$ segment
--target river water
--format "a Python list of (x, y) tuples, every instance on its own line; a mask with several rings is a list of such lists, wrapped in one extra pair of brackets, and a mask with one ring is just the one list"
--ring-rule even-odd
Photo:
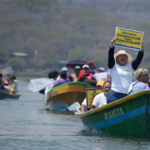
[(51, 111), (49, 111), (45, 105), (42, 94), (37, 93), (33, 93), (27, 90), (27, 83), (20, 83), (19, 86), (20, 92), (23, 93), (19, 100), (14, 100), (10, 99), (4, 100), (0, 100), (0, 150), (56, 150), (64, 150), (68, 149), (69, 150), (84, 150), (82, 149), (91, 150), (89, 149), (96, 150), (150, 150), (150, 141), (149, 139), (121, 136), (103, 135), (95, 131), (90, 132), (90, 131), (85, 130), (83, 125), (80, 119), (70, 113), (58, 113)]

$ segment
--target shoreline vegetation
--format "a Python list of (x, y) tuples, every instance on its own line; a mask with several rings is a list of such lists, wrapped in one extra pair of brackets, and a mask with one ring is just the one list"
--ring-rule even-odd
[[(150, 27), (149, 15), (150, 9), (150, 2), (146, 0), (139, 2), (135, 0), (131, 2), (127, 0), (122, 1), (118, 0), (114, 1), (117, 3), (110, 3), (110, 0), (101, 1), (97, 0), (92, 1), (90, 0), (82, 0), (78, 1), (74, 0), (33, 0), (32, 2), (29, 0), (4, 0), (0, 2), (0, 7), (1, 13), (6, 15), (1, 15), (0, 22), (0, 68), (6, 66), (12, 66), (17, 71), (22, 68), (27, 69), (32, 67), (32, 69), (37, 68), (41, 70), (49, 68), (53, 68), (57, 65), (58, 69), (60, 68), (58, 64), (61, 61), (68, 61), (78, 59), (86, 60), (87, 61), (92, 60), (97, 67), (101, 66), (106, 67), (106, 60), (108, 56), (108, 48), (110, 40), (115, 34), (116, 27), (120, 27), (144, 32), (145, 54), (141, 66), (150, 70), (149, 53), (148, 49), (150, 46), (149, 38), (150, 32), (149, 25)], [(133, 51), (128, 49), (133, 57), (136, 57), (138, 51)], [(117, 52), (121, 48), (116, 48)], [(22, 52), (22, 55), (17, 54)]]

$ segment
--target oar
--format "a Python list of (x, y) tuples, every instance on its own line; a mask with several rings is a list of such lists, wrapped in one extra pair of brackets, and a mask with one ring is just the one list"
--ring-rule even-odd
[(80, 104), (77, 102), (74, 103), (70, 106), (68, 108), (69, 111), (71, 111), (75, 112), (77, 109), (78, 113), (79, 111), (82, 112), (78, 109), (80, 109)]
[(78, 113), (82, 113), (81, 112), (77, 106), (73, 107), (76, 109)]

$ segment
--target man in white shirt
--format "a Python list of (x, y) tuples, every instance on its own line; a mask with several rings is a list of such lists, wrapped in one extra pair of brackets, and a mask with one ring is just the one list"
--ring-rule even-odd
[(90, 109), (93, 109), (98, 108), (107, 104), (107, 96), (109, 91), (111, 87), (111, 82), (107, 81), (106, 81), (103, 86), (103, 93), (101, 93), (95, 96), (95, 97), (92, 104), (92, 108)]

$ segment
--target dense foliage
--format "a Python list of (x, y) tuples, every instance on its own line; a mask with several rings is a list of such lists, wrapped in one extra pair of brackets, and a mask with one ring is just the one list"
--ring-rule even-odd
[[(28, 54), (27, 59), (20, 60), (24, 68), (31, 67), (37, 67), (42, 69), (55, 66), (60, 60), (70, 60), (74, 59), (93, 60), (96, 64), (97, 67), (103, 66), (107, 67), (107, 60), (108, 48), (111, 40), (115, 34), (115, 29), (117, 26), (141, 31), (144, 31), (145, 53), (144, 59), (141, 65), (150, 69), (149, 54), (150, 31), (149, 26), (150, 26), (149, 15), (149, 10), (150, 2), (146, 0), (141, 1), (141, 2), (125, 0), (124, 1), (116, 0), (115, 3), (109, 0), (102, 1), (98, 0), (44, 0), (4, 0), (0, 2), (0, 10), (1, 14), (0, 21), (0, 53), (1, 51), (0, 63), (10, 64), (10, 62), (15, 64), (16, 59), (12, 61), (12, 57), (10, 60), (10, 55), (14, 52), (24, 52)], [(137, 51), (127, 50), (129, 52), (135, 57), (137, 55)], [(120, 48), (116, 48), (118, 51)]]

